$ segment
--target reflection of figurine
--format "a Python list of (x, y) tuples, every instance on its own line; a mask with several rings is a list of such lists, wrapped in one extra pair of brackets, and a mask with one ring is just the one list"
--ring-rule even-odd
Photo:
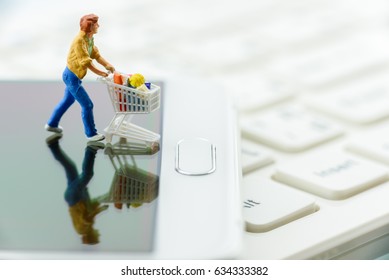
[(96, 153), (97, 153), (96, 146), (87, 146), (85, 149), (85, 153), (82, 168), (82, 174), (78, 173), (76, 165), (63, 151), (60, 147), (58, 140), (60, 137), (46, 140), (50, 149), (55, 159), (60, 162), (66, 172), (67, 182), (67, 187), (65, 193), (65, 199), (69, 207), (69, 212), (73, 222), (73, 225), (78, 234), (82, 235), (82, 242), (85, 244), (95, 244), (99, 243), (99, 232), (93, 228), (95, 216), (108, 208), (108, 205), (100, 206), (100, 203), (95, 199), (91, 199), (89, 195), (87, 185), (93, 176), (93, 169)]
[(106, 61), (100, 54), (94, 43), (93, 35), (97, 33), (99, 27), (98, 20), (98, 16), (91, 14), (81, 18), (80, 23), (80, 31), (73, 41), (71, 45), (67, 59), (67, 66), (63, 73), (63, 80), (66, 86), (64, 97), (56, 107), (51, 117), (45, 126), (46, 130), (58, 133), (62, 133), (62, 127), (59, 126), (60, 119), (70, 106), (77, 100), (81, 106), (82, 110), (82, 119), (84, 124), (84, 128), (86, 136), (90, 141), (100, 141), (105, 138), (103, 134), (98, 134), (95, 126), (93, 112), (93, 104), (87, 93), (82, 85), (82, 80), (86, 74), (88, 69), (100, 76), (107, 77), (108, 74), (99, 70), (93, 65), (92, 60), (94, 59), (108, 70), (112, 72), (116, 69)]

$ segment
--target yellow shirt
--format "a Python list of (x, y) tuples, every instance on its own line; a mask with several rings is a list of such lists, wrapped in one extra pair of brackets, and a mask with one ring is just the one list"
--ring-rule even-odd
[(101, 56), (98, 50), (93, 44), (93, 47), (90, 56), (88, 50), (88, 39), (85, 32), (81, 31), (74, 39), (72, 43), (68, 54), (67, 61), (67, 66), (80, 80), (86, 75), (88, 66), (90, 65), (93, 59), (97, 59)]

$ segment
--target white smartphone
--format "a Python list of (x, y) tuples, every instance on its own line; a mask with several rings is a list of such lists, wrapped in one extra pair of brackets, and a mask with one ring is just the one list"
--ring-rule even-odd
[[(100, 147), (88, 144), (83, 131), (80, 106), (75, 102), (64, 115), (60, 124), (64, 129), (62, 134), (56, 135), (44, 130), (44, 126), (55, 106), (63, 96), (64, 86), (62, 82), (0, 82), (2, 97), (0, 119), (2, 134), (1, 141), (0, 186), (0, 259), (27, 258), (72, 259), (218, 259), (233, 258), (239, 255), (243, 232), (239, 192), (240, 172), (238, 146), (238, 135), (234, 109), (228, 99), (218, 88), (195, 81), (168, 81), (158, 84), (161, 88), (161, 107), (150, 114), (135, 114), (130, 121), (161, 136), (158, 148), (151, 150), (114, 135), (110, 143)], [(115, 114), (105, 84), (97, 82), (84, 82), (84, 86), (94, 103), (94, 115), (97, 128), (100, 132), (108, 125)]]

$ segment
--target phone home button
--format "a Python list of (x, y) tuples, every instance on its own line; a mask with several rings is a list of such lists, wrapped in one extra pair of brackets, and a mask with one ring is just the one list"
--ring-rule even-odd
[(191, 138), (189, 139), (183, 139), (178, 142), (176, 148), (176, 162), (175, 167), (176, 171), (183, 175), (194, 176), (198, 176), (207, 175), (213, 173), (216, 169), (216, 149), (214, 145), (208, 140), (203, 138)]

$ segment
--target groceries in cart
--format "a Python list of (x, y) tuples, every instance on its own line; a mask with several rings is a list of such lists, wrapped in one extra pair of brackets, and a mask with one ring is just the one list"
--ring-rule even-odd
[(142, 92), (148, 93), (150, 91), (151, 87), (151, 83), (146, 81), (143, 75), (139, 73), (131, 74), (124, 74), (119, 72), (115, 72), (114, 75), (114, 83), (117, 84), (132, 88)]
[(119, 72), (114, 72), (113, 77), (109, 77), (104, 81), (107, 83), (111, 98), (116, 112), (146, 113), (149, 113), (159, 108), (160, 94), (160, 88), (152, 83), (146, 81), (143, 75), (138, 73), (134, 74), (126, 74)]

